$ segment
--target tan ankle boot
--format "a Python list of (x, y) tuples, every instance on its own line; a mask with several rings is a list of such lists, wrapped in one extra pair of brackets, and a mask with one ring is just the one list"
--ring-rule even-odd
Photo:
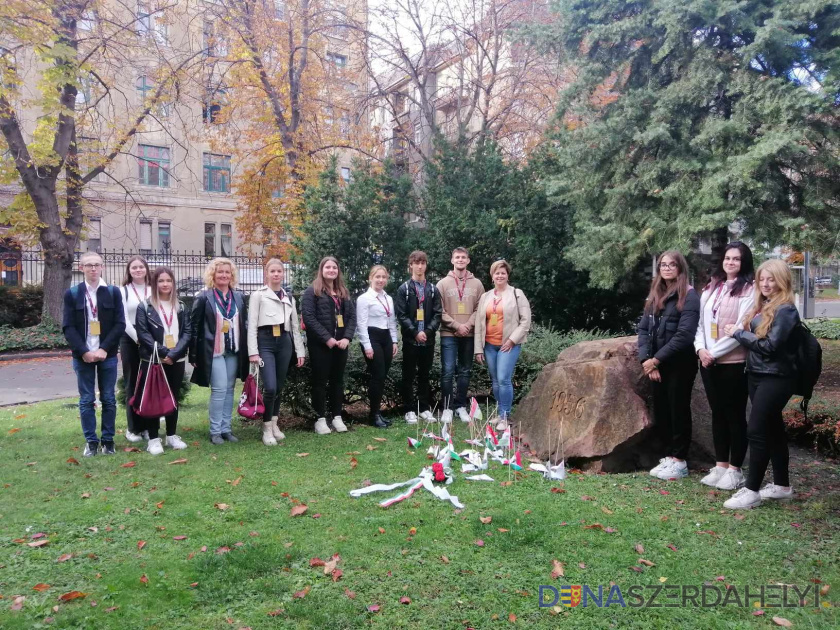
[(269, 446), (273, 446), (277, 444), (272, 431), (271, 421), (263, 423), (263, 429), (262, 440), (263, 444)]
[(278, 417), (274, 415), (271, 419), (269, 424), (271, 425), (272, 433), (276, 441), (281, 441), (285, 439), (285, 435), (279, 428), (277, 424), (278, 422)]

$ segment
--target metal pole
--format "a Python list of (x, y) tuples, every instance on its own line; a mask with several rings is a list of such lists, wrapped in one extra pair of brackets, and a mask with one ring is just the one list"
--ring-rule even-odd
[(803, 304), (803, 319), (809, 319), (813, 314), (809, 312), (808, 308), (810, 295), (810, 263), (811, 255), (809, 251), (804, 251), (804, 264), (803, 277), (804, 281)]

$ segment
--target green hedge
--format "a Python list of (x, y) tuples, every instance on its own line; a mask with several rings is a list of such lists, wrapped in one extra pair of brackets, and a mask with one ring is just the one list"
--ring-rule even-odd
[(18, 328), (0, 327), (0, 352), (29, 351), (27, 350), (64, 348), (68, 347), (66, 340), (59, 325), (49, 322), (45, 322), (26, 328)]
[(0, 327), (25, 328), (34, 326), (40, 323), (43, 301), (43, 288), (39, 286), (31, 286), (21, 287), (0, 285)]
[(833, 319), (821, 318), (806, 321), (807, 325), (815, 336), (820, 339), (836, 340), (840, 340), (840, 319)]

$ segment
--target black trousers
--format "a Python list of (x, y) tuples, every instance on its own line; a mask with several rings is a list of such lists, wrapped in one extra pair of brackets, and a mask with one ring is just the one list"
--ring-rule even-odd
[(329, 403), (329, 412), (332, 417), (341, 416), (344, 394), (344, 375), (349, 352), (349, 348), (342, 350), (337, 347), (330, 348), (322, 342), (313, 338), (309, 338), (308, 344), (311, 372), (311, 390), (312, 404), (318, 418), (327, 417), (327, 403)]
[[(420, 412), (428, 411), (431, 407), (430, 373), (434, 357), (434, 345), (427, 345), (417, 346), (403, 338), (402, 387), (403, 401), (406, 413), (418, 410), (418, 403)], [(415, 377), (417, 381), (417, 399), (414, 395), (414, 387)]]
[[(126, 401), (129, 399), (134, 391), (140, 364), (139, 347), (137, 343), (131, 339), (132, 338), (125, 334), (121, 337), (119, 349), (122, 366), (122, 370), (124, 381), (124, 389), (126, 393)], [(126, 418), (128, 431), (135, 434), (140, 434), (144, 429), (140, 427), (143, 423), (142, 419), (136, 418), (131, 405), (126, 403)]]
[(293, 353), (293, 343), (290, 334), (284, 330), (281, 336), (274, 337), (272, 327), (261, 327), (257, 332), (258, 353), (263, 362), (260, 372), (265, 410), (262, 421), (267, 422), (273, 417), (278, 415), (280, 403), (280, 395), (286, 380)]
[(758, 491), (763, 480), (769, 463), (772, 462), (774, 484), (789, 487), (789, 454), (786, 433), (782, 413), (793, 393), (796, 379), (791, 378), (749, 373), (748, 378), (749, 395), (752, 405), (747, 430), (750, 452), (750, 464), (747, 477), (746, 487), (754, 491)]
[[(168, 384), (173, 396), (177, 398), (177, 393), (180, 387), (184, 377), (186, 363), (183, 361), (170, 365), (162, 364), (163, 370)], [(160, 422), (160, 418), (137, 418), (138, 421), (142, 423), (141, 431), (144, 430), (148, 431), (150, 440), (159, 438)], [(165, 416), (166, 432), (167, 436), (175, 435), (177, 431), (177, 425), (179, 414), (179, 410), (177, 405), (175, 411), (171, 414)]]
[(747, 377), (744, 363), (712, 365), (709, 369), (700, 367), (701, 376), (711, 410), (713, 438), (716, 462), (727, 462), (733, 466), (740, 468), (744, 461), (748, 447), (747, 434), (746, 409), (748, 397)]
[(369, 394), (370, 416), (374, 416), (380, 412), (385, 383), (393, 358), (393, 343), (388, 329), (368, 328), (368, 333), (374, 354), (372, 359), (366, 358), (369, 374), (369, 385), (368, 390)]
[(654, 383), (654, 420), (660, 431), (670, 432), (669, 456), (686, 460), (691, 442), (692, 432), (691, 395), (698, 368), (697, 359), (692, 355), (687, 355), (660, 365), (661, 383)]

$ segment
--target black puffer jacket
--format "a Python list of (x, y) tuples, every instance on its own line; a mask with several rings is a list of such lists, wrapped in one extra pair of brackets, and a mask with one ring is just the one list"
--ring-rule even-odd
[(663, 364), (678, 359), (695, 360), (693, 344), (699, 319), (700, 299), (696, 291), (690, 287), (682, 311), (677, 310), (678, 298), (676, 292), (667, 297), (660, 313), (644, 314), (637, 328), (639, 356), (641, 363), (653, 357)]
[(757, 315), (750, 323), (750, 330), (738, 330), (732, 335), (740, 344), (749, 350), (746, 368), (747, 372), (787, 377), (793, 376), (797, 372), (796, 361), (798, 338), (797, 332), (800, 322), (799, 312), (793, 304), (784, 304), (778, 308), (767, 335), (762, 338), (757, 337), (754, 332), (762, 320), (761, 315)]
[(355, 305), (352, 299), (346, 298), (341, 301), (341, 311), (344, 321), (344, 328), (338, 328), (337, 323), (335, 304), (331, 297), (325, 293), (320, 296), (316, 296), (313, 287), (309, 286), (304, 292), (301, 298), (301, 313), (306, 330), (307, 341), (325, 344), (332, 338), (337, 340), (346, 339), (352, 341), (356, 328), (356, 320)]

